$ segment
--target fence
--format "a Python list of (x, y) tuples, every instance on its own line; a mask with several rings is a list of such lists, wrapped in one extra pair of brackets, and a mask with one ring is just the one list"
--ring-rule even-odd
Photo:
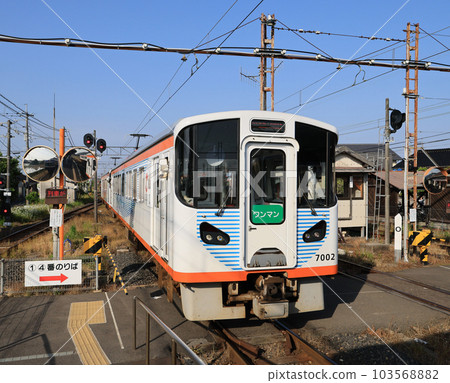
[(36, 257), (37, 258), (20, 259), (10, 258), (0, 259), (0, 295), (7, 294), (16, 294), (39, 293), (51, 292), (74, 291), (97, 290), (99, 282), (98, 275), (97, 257), (90, 255), (84, 255), (74, 258), (66, 257), (65, 260), (77, 259), (82, 261), (81, 284), (56, 286), (45, 286), (25, 287), (25, 261), (44, 261), (44, 259)]
[(151, 318), (163, 329), (165, 333), (169, 335), (171, 339), (171, 358), (172, 364), (176, 365), (177, 351), (176, 344), (180, 345), (187, 354), (193, 361), (195, 363), (201, 365), (205, 365), (206, 363), (192, 351), (186, 343), (182, 340), (146, 305), (138, 297), (134, 296), (133, 313), (134, 322), (133, 331), (134, 331), (133, 338), (135, 351), (137, 348), (137, 311), (138, 305), (144, 309), (146, 316), (146, 365), (150, 364), (150, 320)]

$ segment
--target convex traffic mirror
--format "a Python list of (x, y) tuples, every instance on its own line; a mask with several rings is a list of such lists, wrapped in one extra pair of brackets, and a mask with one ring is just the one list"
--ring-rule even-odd
[(446, 189), (448, 173), (443, 169), (436, 167), (434, 167), (427, 170), (424, 174), (423, 183), (424, 187), (429, 193), (434, 194), (438, 194), (442, 192)]
[(67, 178), (75, 182), (81, 182), (86, 181), (90, 179), (94, 173), (96, 169), (96, 162), (94, 153), (88, 149), (84, 147), (74, 147), (66, 152), (63, 156), (61, 160), (61, 167), (62, 171)]
[(59, 164), (59, 157), (53, 149), (45, 146), (35, 146), (27, 151), (23, 157), (22, 166), (24, 172), (29, 178), (37, 182), (43, 182), (51, 180), (58, 174), (60, 165)]

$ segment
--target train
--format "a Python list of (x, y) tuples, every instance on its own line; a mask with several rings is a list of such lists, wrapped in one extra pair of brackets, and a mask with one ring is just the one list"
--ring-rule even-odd
[(192, 321), (248, 318), (254, 316), (263, 319), (280, 319), (295, 314), (324, 309), (323, 276), (337, 274), (338, 215), (334, 173), (335, 149), (338, 138), (337, 128), (329, 124), (297, 115), (277, 112), (244, 110), (212, 113), (187, 117), (176, 122), (170, 130), (113, 168), (101, 177), (101, 197), (106, 205), (153, 256), (165, 280), (170, 280), (168, 290), (178, 292), (185, 317)]

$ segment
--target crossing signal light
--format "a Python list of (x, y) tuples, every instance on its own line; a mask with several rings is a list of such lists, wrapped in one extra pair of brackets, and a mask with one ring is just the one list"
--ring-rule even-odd
[(393, 134), (394, 133), (401, 128), (402, 125), (406, 118), (406, 114), (401, 112), (398, 110), (394, 109), (391, 113), (390, 118), (390, 125), (392, 129)]
[(97, 145), (97, 150), (101, 153), (106, 150), (106, 141), (103, 139), (98, 139), (97, 142), (96, 147)]
[(84, 137), (83, 142), (84, 140), (84, 145), (89, 148), (94, 144), (94, 138), (92, 134), (88, 133), (89, 134), (85, 134)]
[(3, 205), (2, 203), (0, 214), (1, 212), (1, 216), (7, 218), (5, 219), (9, 220), (11, 216), (11, 207), (10, 203), (4, 203)]
[(0, 189), (6, 188), (6, 177), (4, 175), (0, 175)]

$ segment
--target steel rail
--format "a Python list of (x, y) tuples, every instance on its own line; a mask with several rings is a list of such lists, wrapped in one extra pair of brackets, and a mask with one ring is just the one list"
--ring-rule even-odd
[(273, 323), (275, 327), (279, 326), (290, 335), (293, 339), (295, 343), (296, 348), (301, 350), (305, 352), (310, 358), (312, 363), (320, 365), (336, 365), (337, 363), (316, 349), (305, 340), (279, 320), (274, 320)]
[(423, 287), (427, 289), (436, 291), (445, 294), (449, 295), (450, 291), (445, 289), (442, 289), (438, 287), (434, 286), (418, 281), (408, 278), (396, 275), (388, 272), (384, 272), (376, 270), (374, 270), (369, 267), (362, 265), (346, 260), (341, 260), (340, 258), (339, 262), (350, 264), (350, 265), (359, 267), (362, 269), (369, 270), (369, 273), (378, 274), (387, 276), (407, 282), (408, 282), (415, 285)]
[(227, 329), (218, 321), (212, 321), (210, 322), (215, 334), (223, 340), (231, 352), (230, 358), (240, 365), (270, 365), (272, 363), (261, 356), (264, 350), (257, 346), (251, 344), (238, 338)]
[(417, 303), (421, 304), (430, 308), (446, 314), (450, 314), (450, 308), (439, 304), (416, 296), (382, 284), (377, 282), (372, 281), (353, 275), (340, 271), (338, 273), (346, 277), (355, 279), (356, 280), (362, 281), (378, 287), (382, 289), (396, 294), (407, 298)]
[[(20, 229), (6, 236), (0, 238), (0, 244), (3, 243), (11, 242), (14, 237), (20, 236), (29, 231), (31, 231), (35, 228), (43, 227), (20, 239), (7, 246), (0, 246), (0, 252), (7, 252), (23, 243), (32, 238), (49, 230), (50, 230), (49, 223), (49, 218), (48, 218), (28, 226), (22, 229)], [(72, 210), (64, 214), (64, 222), (68, 221), (78, 214), (82, 214), (92, 209), (93, 209), (93, 204), (88, 204), (76, 209)]]

